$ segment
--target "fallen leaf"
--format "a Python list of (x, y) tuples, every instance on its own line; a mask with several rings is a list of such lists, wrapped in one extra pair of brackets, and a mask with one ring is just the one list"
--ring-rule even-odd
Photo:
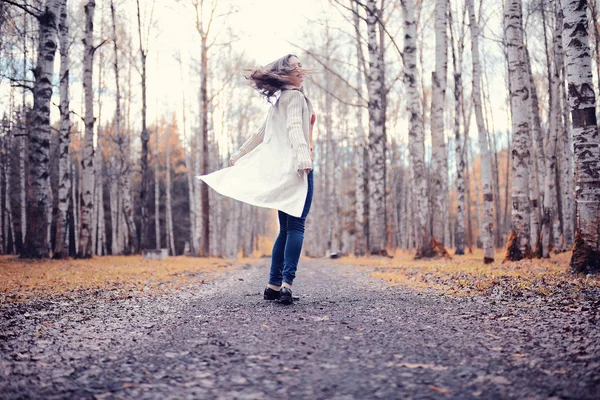
[(433, 364), (422, 364), (414, 363), (416, 364), (408, 363), (401, 363), (396, 365), (399, 367), (403, 367), (413, 369), (421, 368), (425, 369), (429, 369), (438, 371), (447, 370), (448, 368), (449, 367), (435, 365)]
[(496, 376), (492, 378), (491, 377), (490, 381), (496, 384), (503, 385), (510, 385), (510, 383), (505, 377), (501, 376)]
[(450, 394), (450, 391), (447, 389), (440, 387), (435, 386), (430, 384), (429, 389), (442, 394), (446, 395)]

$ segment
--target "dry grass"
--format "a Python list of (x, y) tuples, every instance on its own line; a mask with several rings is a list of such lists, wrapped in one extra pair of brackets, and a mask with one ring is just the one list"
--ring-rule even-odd
[(549, 296), (558, 291), (576, 294), (582, 290), (591, 288), (600, 289), (600, 277), (572, 273), (569, 264), (571, 252), (554, 255), (549, 259), (524, 260), (519, 262), (501, 263), (502, 251), (496, 253), (499, 260), (487, 265), (483, 264), (483, 253), (480, 249), (473, 254), (461, 256), (455, 256), (451, 259), (413, 260), (414, 253), (398, 251), (393, 258), (344, 257), (336, 262), (374, 268), (373, 276), (386, 280), (392, 284), (396, 284), (415, 289), (435, 289), (447, 294), (467, 295), (488, 294), (497, 288), (515, 295), (521, 295), (527, 292), (545, 296)]
[(13, 256), (0, 256), (0, 304), (6, 302), (20, 302), (35, 297), (44, 297), (56, 295), (67, 295), (97, 290), (113, 290), (122, 294), (141, 293), (152, 295), (168, 289), (177, 289), (191, 282), (194, 277), (203, 281), (213, 279), (221, 271), (255, 261), (255, 259), (226, 260), (215, 258), (171, 257), (164, 260), (146, 260), (139, 256), (107, 256), (84, 260), (54, 260), (34, 261), (22, 260)]

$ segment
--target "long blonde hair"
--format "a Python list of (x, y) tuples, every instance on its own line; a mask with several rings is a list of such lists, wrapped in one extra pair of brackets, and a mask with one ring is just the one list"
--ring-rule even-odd
[(269, 101), (274, 96), (276, 92), (280, 91), (285, 84), (292, 84), (288, 76), (293, 72), (300, 72), (307, 75), (314, 72), (313, 70), (305, 69), (301, 67), (294, 67), (290, 66), (289, 61), (291, 57), (299, 58), (294, 54), (290, 53), (264, 66), (260, 66), (255, 68), (248, 68), (244, 70), (248, 73), (245, 76), (251, 86), (255, 89)]

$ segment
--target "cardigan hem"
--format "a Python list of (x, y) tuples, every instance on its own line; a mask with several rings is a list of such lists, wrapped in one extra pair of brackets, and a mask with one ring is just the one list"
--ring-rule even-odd
[[(196, 178), (201, 180), (211, 187), (214, 190), (218, 193), (222, 195), (233, 199), (254, 206), (281, 211), (295, 217), (300, 218), (304, 207), (304, 203), (299, 213), (292, 212), (282, 209), (274, 208), (266, 203), (253, 200), (249, 201), (245, 199), (242, 199), (236, 195), (225, 193), (213, 186), (209, 184), (203, 178), (208, 175), (203, 175), (199, 176), (196, 176)], [(306, 188), (306, 193), (308, 193), (308, 188)]]

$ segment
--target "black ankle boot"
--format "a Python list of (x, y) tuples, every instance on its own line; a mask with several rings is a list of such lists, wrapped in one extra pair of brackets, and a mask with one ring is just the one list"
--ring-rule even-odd
[(281, 303), (285, 304), (289, 304), (293, 303), (293, 300), (292, 293), (291, 289), (286, 287), (282, 287), (280, 291), (280, 299)]
[(264, 296), (262, 297), (266, 300), (276, 300), (280, 298), (280, 291), (277, 291), (267, 287), (264, 291)]

